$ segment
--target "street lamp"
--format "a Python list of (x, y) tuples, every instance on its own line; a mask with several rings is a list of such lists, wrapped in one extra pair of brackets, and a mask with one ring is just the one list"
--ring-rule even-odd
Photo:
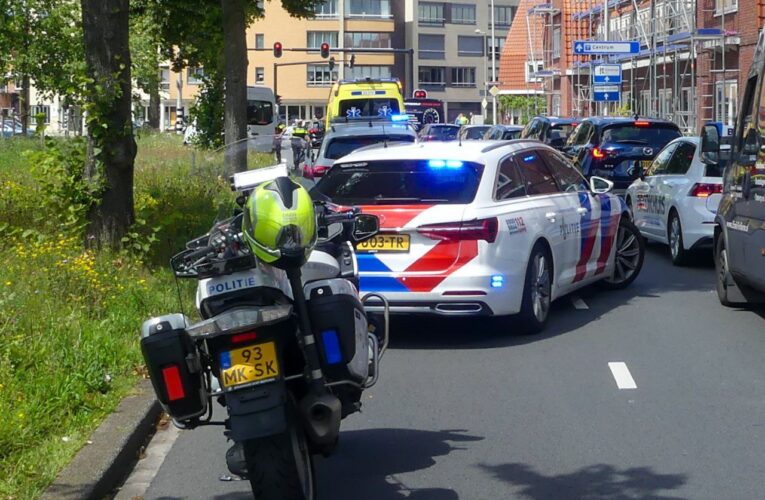
[[(491, 0), (490, 4), (491, 14), (491, 34), (492, 44), (491, 48), (492, 64), (492, 85), (495, 85), (496, 79), (496, 62), (495, 45), (496, 41), (495, 32), (495, 13), (494, 0)], [(492, 94), (492, 107), (493, 119), (492, 123), (495, 124), (497, 123), (497, 107), (496, 96)]]
[[(483, 69), (484, 83), (484, 87), (483, 98), (482, 102), (485, 100), (487, 92), (488, 86), (488, 71), (486, 57), (485, 53), (483, 59), (484, 65)], [(487, 33), (479, 29), (475, 29), (475, 33), (483, 37), (483, 43), (484, 51), (488, 51), (487, 37)], [(485, 108), (482, 107), (482, 114), (485, 114)]]

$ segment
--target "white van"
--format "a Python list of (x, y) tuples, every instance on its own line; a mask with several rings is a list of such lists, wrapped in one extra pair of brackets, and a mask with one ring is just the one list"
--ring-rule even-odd
[(273, 134), (277, 123), (278, 117), (274, 94), (271, 88), (259, 86), (251, 86), (247, 88), (247, 127), (248, 137)]

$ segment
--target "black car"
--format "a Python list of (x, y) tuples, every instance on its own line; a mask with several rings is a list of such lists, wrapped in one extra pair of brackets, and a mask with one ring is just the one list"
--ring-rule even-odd
[(565, 145), (568, 138), (575, 129), (581, 119), (538, 116), (531, 119), (522, 132), (520, 138), (537, 140), (560, 150)]
[(462, 140), (482, 140), (486, 132), (490, 129), (490, 125), (467, 125), (463, 126), (459, 133), (459, 138)]
[[(716, 214), (714, 240), (718, 298), (723, 305), (730, 306), (759, 303), (765, 303), (765, 115), (762, 102), (765, 82), (765, 30), (760, 35), (737, 117), (730, 160), (723, 177), (723, 195)], [(701, 144), (702, 161), (713, 162), (722, 158), (720, 130), (714, 125), (706, 125), (703, 130)]]
[(432, 123), (430, 124), (425, 124), (419, 134), (419, 140), (424, 141), (452, 141), (457, 139), (460, 130), (460, 126), (451, 124), (440, 124)]
[(562, 150), (581, 170), (585, 177), (598, 176), (614, 182), (614, 191), (623, 193), (632, 182), (640, 176), (642, 171), (648, 168), (656, 155), (672, 140), (683, 135), (675, 123), (666, 120), (642, 118), (604, 117), (590, 117), (583, 120), (572, 133)]
[(524, 128), (520, 126), (496, 124), (492, 126), (484, 135), (484, 140), (505, 140), (518, 139), (523, 129)]

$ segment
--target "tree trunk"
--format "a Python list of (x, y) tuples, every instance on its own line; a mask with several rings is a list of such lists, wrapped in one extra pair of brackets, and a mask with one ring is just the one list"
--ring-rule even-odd
[(93, 246), (106, 245), (117, 246), (134, 220), (133, 203), (133, 174), (136, 146), (132, 131), (131, 106), (131, 85), (129, 39), (129, 0), (81, 0), (86, 66), (87, 74), (93, 81), (87, 89), (88, 108), (88, 156), (86, 171), (88, 178), (100, 184), (102, 194), (99, 203), (90, 210), (87, 233), (89, 244)]
[[(224, 38), (225, 78), (224, 117), (225, 144), (228, 145), (247, 137), (246, 123), (247, 113), (247, 66), (248, 62), (246, 40), (245, 0), (221, 0)], [(247, 149), (237, 147), (226, 151), (226, 166), (228, 171), (238, 172), (247, 170)]]
[(27, 136), (30, 114), (30, 77), (27, 75), (23, 75), (21, 79), (22, 85), (22, 91), (19, 99), (20, 117), (23, 137)]
[(160, 103), (159, 82), (155, 85), (152, 85), (149, 91), (148, 121), (149, 127), (154, 130), (158, 130), (160, 123)]

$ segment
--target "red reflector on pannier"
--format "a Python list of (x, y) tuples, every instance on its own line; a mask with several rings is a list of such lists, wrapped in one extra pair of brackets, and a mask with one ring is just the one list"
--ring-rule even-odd
[(171, 402), (186, 398), (178, 365), (173, 364), (167, 366), (162, 369), (163, 378), (169, 401)]

